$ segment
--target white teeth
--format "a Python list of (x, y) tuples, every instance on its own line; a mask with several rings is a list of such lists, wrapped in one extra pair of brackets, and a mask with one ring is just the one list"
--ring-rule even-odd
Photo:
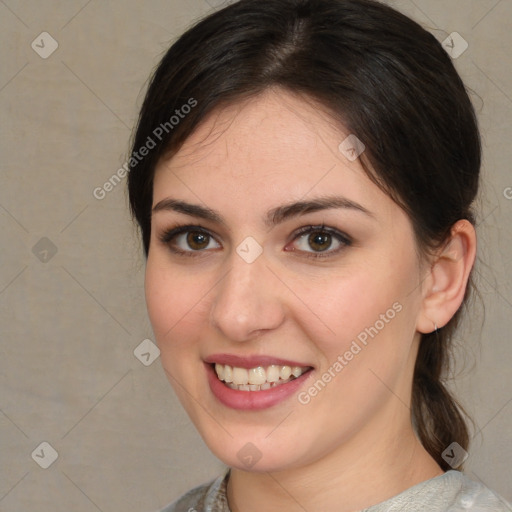
[(220, 380), (224, 380), (225, 378), (224, 366), (220, 364), (216, 363), (218, 364), (215, 364), (215, 369)]
[(293, 376), (297, 378), (298, 377), (302, 374), (302, 369), (300, 367), (294, 366), (296, 367), (292, 367), (291, 372)]
[(266, 390), (279, 385), (286, 383), (295, 378), (299, 377), (310, 367), (300, 367), (296, 366), (292, 367), (284, 365), (271, 365), (266, 368), (260, 366), (249, 369), (215, 363), (215, 370), (219, 380), (224, 381), (227, 386), (233, 389), (244, 391), (255, 391)]
[[(226, 365), (225, 367), (224, 365), (224, 370), (223, 379), (226, 383), (230, 383), (233, 382), (233, 368), (230, 366)], [(221, 378), (220, 375), (219, 378)]]
[(281, 366), (280, 371), (280, 378), (284, 380), (288, 379), (291, 375), (292, 374), (292, 370), (290, 366)]
[(248, 371), (245, 368), (233, 367), (233, 378), (232, 382), (237, 385), (245, 385), (249, 383)]
[[(279, 368), (277, 365), (272, 365), (268, 367), (266, 372), (267, 376), (266, 378), (267, 382), (276, 382), (278, 381), (280, 377), (280, 373)], [(221, 378), (220, 375), (219, 378)]]
[(260, 385), (266, 382), (266, 373), (264, 368), (262, 367), (257, 367), (255, 368), (251, 368), (248, 372), (249, 383), (255, 385)]

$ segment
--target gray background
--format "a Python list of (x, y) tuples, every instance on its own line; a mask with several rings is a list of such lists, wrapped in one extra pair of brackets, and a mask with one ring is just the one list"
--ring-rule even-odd
[[(0, 252), (0, 511), (9, 512), (25, 510), (91, 512), (98, 511), (153, 512), (190, 488), (219, 474), (223, 466), (209, 452), (178, 403), (157, 360), (146, 366), (133, 354), (137, 346), (152, 335), (143, 297), (144, 258), (127, 210), (124, 180), (99, 201), (92, 194), (126, 161), (129, 140), (148, 76), (166, 48), (190, 23), (224, 3), (212, 0), (91, 1), (81, 0), (0, 0), (0, 107), (1, 111)], [(479, 305), (457, 338), (459, 370), (456, 388), (475, 421), (474, 438), (467, 466), (468, 475), (487, 484), (511, 501), (510, 477), (512, 416), (512, 391), (510, 383), (512, 295), (511, 221), (512, 217), (512, 98), (512, 0), (401, 0), (388, 2), (420, 22), (442, 41), (455, 30), (470, 44), (467, 50), (453, 61), (473, 94), (481, 124), (484, 142), (484, 187), (479, 204), (479, 263), (475, 274), (486, 310), (484, 322)], [(56, 51), (47, 57), (52, 41), (41, 32), (46, 31), (59, 43)], [(49, 443), (59, 456), (46, 470), (42, 466), (52, 462), (52, 449), (41, 442)], [(152, 351), (141, 359), (147, 364), (155, 358)]]

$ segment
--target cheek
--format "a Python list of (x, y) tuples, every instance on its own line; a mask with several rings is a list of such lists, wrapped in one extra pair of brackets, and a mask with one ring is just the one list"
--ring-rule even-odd
[(156, 260), (149, 257), (146, 268), (145, 279), (145, 290), (147, 310), (157, 345), (159, 346), (161, 364), (166, 376), (180, 401), (191, 417), (195, 414), (188, 398), (190, 392), (194, 396), (199, 396), (205, 391), (197, 388), (198, 384), (194, 377), (197, 373), (198, 354), (194, 348), (194, 340), (199, 339), (198, 332), (199, 324), (197, 316), (200, 306), (201, 290), (197, 289), (198, 285), (197, 280), (193, 281), (176, 271), (172, 271), (164, 265), (160, 265)]
[(145, 293), (147, 309), (151, 324), (159, 346), (162, 351), (176, 338), (175, 331), (180, 326), (179, 319), (186, 317), (187, 305), (190, 301), (189, 295), (191, 294), (187, 286), (182, 286), (180, 276), (171, 272), (160, 263), (156, 257), (151, 257), (151, 252), (147, 262), (145, 277)]
[(314, 284), (305, 281), (302, 285), (301, 296), (307, 297), (307, 303), (312, 305), (312, 309), (318, 319), (313, 323), (304, 321), (302, 327), (330, 362), (350, 348), (353, 341), (358, 340), (363, 344), (378, 337), (384, 345), (385, 339), (394, 344), (400, 332), (404, 342), (409, 344), (414, 331), (412, 318), (415, 314), (417, 281), (414, 277), (418, 273), (414, 255), (402, 257), (398, 266), (393, 258), (385, 259), (362, 267), (354, 266), (347, 272)]
[[(320, 422), (327, 437), (344, 435), (349, 432), (340, 426), (339, 418), (351, 418), (349, 429), (360, 429), (381, 406), (394, 396), (390, 389), (396, 390), (396, 395), (406, 397), (411, 347), (414, 335), (414, 324), (413, 319), (416, 305), (410, 293), (410, 279), (406, 274), (411, 270), (404, 264), (400, 271), (384, 279), (378, 271), (354, 272), (325, 286), (311, 289), (309, 297), (322, 305), (319, 314), (334, 332), (328, 335), (314, 337), (315, 333), (309, 329), (308, 335), (322, 355), (321, 364), (315, 377), (310, 381), (298, 398), (301, 404), (305, 404), (310, 416)], [(308, 329), (304, 323), (301, 329)]]
[(167, 263), (159, 261), (163, 258), (149, 256), (146, 267), (145, 280), (145, 293), (147, 309), (149, 317), (157, 343), (161, 351), (163, 362), (168, 359), (170, 363), (177, 360), (175, 356), (179, 353), (185, 357), (188, 354), (192, 354), (190, 347), (194, 340), (200, 338), (199, 331), (203, 327), (208, 301), (208, 290), (212, 287), (188, 269), (182, 270), (175, 268), (171, 269)]
[(172, 312), (175, 311), (173, 300), (173, 295), (169, 293), (171, 287), (165, 274), (158, 270), (150, 255), (147, 262), (145, 276), (145, 296), (147, 309), (153, 331), (160, 345), (164, 334), (172, 325)]

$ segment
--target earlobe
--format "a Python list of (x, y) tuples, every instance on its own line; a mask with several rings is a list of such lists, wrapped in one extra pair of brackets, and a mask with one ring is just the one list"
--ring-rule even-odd
[(433, 261), (428, 275), (424, 282), (424, 292), (420, 314), (417, 323), (417, 330), (422, 333), (429, 333), (447, 324), (457, 311), (463, 301), (470, 273), (476, 257), (476, 234), (474, 226), (467, 220), (463, 219), (453, 225), (449, 239), (439, 251)]

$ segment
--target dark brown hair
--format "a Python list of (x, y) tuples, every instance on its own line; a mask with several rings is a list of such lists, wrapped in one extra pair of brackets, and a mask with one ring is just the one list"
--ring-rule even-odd
[[(466, 89), (449, 56), (433, 35), (418, 24), (390, 7), (372, 0), (242, 0), (204, 18), (183, 34), (168, 50), (152, 76), (141, 111), (133, 141), (132, 155), (143, 147), (151, 147), (144, 158), (130, 159), (128, 187), (131, 210), (140, 227), (145, 256), (149, 251), (154, 170), (159, 159), (174, 154), (211, 111), (255, 96), (270, 87), (278, 87), (316, 101), (343, 127), (355, 134), (367, 147), (360, 159), (367, 175), (407, 212), (413, 225), (419, 251), (424, 256), (446, 240), (454, 223), (462, 218), (475, 223), (470, 207), (477, 193), (481, 160), (481, 142), (475, 113)], [(468, 429), (460, 408), (441, 381), (447, 369), (450, 341), (460, 315), (460, 309), (450, 322), (436, 332), (422, 336), (414, 374), (411, 413), (414, 426), (423, 445), (444, 470), (451, 468), (440, 454), (454, 441), (466, 449), (469, 442)], [(471, 281), (464, 300), (466, 304), (471, 288)]]

